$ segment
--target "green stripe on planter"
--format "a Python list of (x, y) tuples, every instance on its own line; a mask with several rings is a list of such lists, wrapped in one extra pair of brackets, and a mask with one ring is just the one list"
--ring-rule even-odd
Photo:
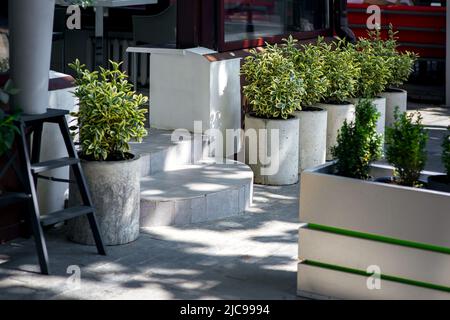
[(446, 254), (450, 254), (450, 248), (421, 243), (406, 240), (402, 240), (383, 236), (354, 231), (327, 226), (315, 224), (307, 224), (307, 228), (314, 230), (322, 231), (332, 233), (344, 235), (346, 236), (359, 238), (382, 242), (403, 246), (415, 248), (424, 250), (437, 252)]
[[(450, 287), (443, 286), (414, 280), (407, 279), (389, 275), (385, 275), (381, 274), (380, 279), (384, 280), (396, 282), (414, 286), (422, 287), (430, 289), (443, 291), (450, 292)], [(306, 260), (301, 263), (308, 265), (321, 268), (344, 272), (348, 273), (355, 274), (366, 277), (372, 276), (372, 274), (365, 271), (356, 269), (333, 265), (316, 261)]]

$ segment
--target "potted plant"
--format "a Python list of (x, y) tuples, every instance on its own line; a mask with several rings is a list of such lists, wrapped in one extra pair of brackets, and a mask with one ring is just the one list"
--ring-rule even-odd
[[(396, 167), (371, 163), (367, 171), (367, 164), (372, 154), (357, 125), (347, 125), (347, 129), (341, 129), (338, 146), (334, 150), (338, 160), (303, 172), (301, 177), (299, 217), (302, 224), (299, 235), (298, 294), (305, 297), (351, 299), (450, 299), (450, 280), (448, 272), (430, 272), (435, 266), (448, 263), (448, 254), (450, 250), (450, 235), (447, 230), (450, 223), (450, 194), (417, 187), (420, 182), (419, 174), (426, 178), (426, 172), (419, 172), (425, 161), (423, 150), (426, 139), (426, 133), (421, 125), (419, 115), (414, 121), (413, 116), (398, 113), (397, 120), (391, 130), (387, 129), (388, 158)], [(391, 175), (397, 171), (395, 183), (377, 183), (378, 178)], [(381, 279), (381, 286), (376, 288), (374, 279)]]
[[(77, 124), (70, 129), (79, 135), (79, 152), (83, 168), (96, 211), (98, 223), (103, 233), (103, 238), (106, 245), (114, 245), (127, 243), (135, 240), (139, 234), (140, 178), (140, 166), (139, 157), (130, 153), (129, 141), (134, 140), (140, 141), (148, 133), (144, 127), (146, 109), (140, 108), (147, 102), (147, 98), (132, 91), (132, 85), (127, 80), (127, 75), (119, 70), (121, 64), (110, 61), (111, 70), (102, 68), (98, 71), (91, 72), (77, 60), (69, 66), (74, 69), (77, 75), (75, 82), (76, 86), (75, 95), (79, 100), (79, 111), (72, 114), (75, 118)], [(87, 244), (94, 244), (86, 217), (81, 217), (69, 222), (69, 238), (76, 242)], [(70, 202), (76, 201), (75, 190), (71, 189)]]
[(327, 149), (326, 160), (332, 160), (331, 148), (336, 144), (338, 132), (346, 119), (349, 122), (354, 120), (355, 106), (349, 100), (355, 93), (360, 72), (360, 69), (357, 61), (355, 61), (355, 56), (350, 51), (346, 49), (347, 45), (344, 40), (340, 40), (335, 44), (328, 44), (322, 41), (318, 41), (319, 52), (325, 59), (324, 72), (327, 78), (329, 84), (322, 100), (318, 105), (327, 111)]
[(409, 51), (401, 52), (398, 49), (396, 34), (399, 32), (394, 32), (391, 25), (388, 32), (388, 39), (382, 40), (379, 31), (374, 31), (369, 33), (370, 40), (378, 54), (384, 58), (387, 62), (387, 64), (391, 71), (386, 86), (385, 91), (378, 94), (386, 99), (386, 127), (392, 126), (395, 120), (394, 118), (395, 108), (398, 107), (400, 112), (406, 112), (407, 108), (407, 91), (400, 88), (408, 79), (413, 70), (413, 67), (418, 57), (417, 54)]
[(428, 179), (428, 188), (434, 190), (446, 192), (450, 192), (450, 127), (448, 127), (448, 133), (444, 137), (442, 145), (442, 161), (444, 165), (446, 171), (446, 175), (440, 175), (430, 176)]
[(386, 158), (389, 163), (393, 165), (395, 169), (394, 173), (394, 177), (390, 177), (388, 181), (404, 186), (415, 187), (423, 185), (419, 180), (421, 173), (425, 166), (427, 158), (426, 145), (428, 138), (427, 130), (423, 127), (421, 114), (418, 112), (415, 114), (399, 113), (397, 108), (394, 117), (395, 121), (392, 127), (388, 127), (386, 133)]
[[(48, 104), (48, 89), (52, 42), (55, 0), (9, 0), (10, 55), (11, 77), (16, 87), (20, 88), (21, 92), (13, 98), (13, 104), (22, 108), (25, 114), (38, 114), (46, 112)], [(93, 0), (70, 0), (69, 3), (86, 5), (90, 4)]]
[(260, 52), (253, 50), (251, 55), (245, 58), (245, 62), (242, 67), (242, 72), (247, 83), (242, 90), (251, 108), (252, 112), (245, 115), (245, 126), (246, 134), (253, 132), (258, 138), (258, 144), (253, 141), (245, 145), (246, 161), (253, 170), (255, 183), (273, 185), (282, 185), (293, 184), (298, 181), (298, 147), (299, 121), (293, 114), (295, 110), (299, 110), (304, 92), (303, 83), (292, 61), (285, 56), (284, 50), (276, 45), (267, 44), (264, 50)]
[(389, 66), (389, 61), (379, 54), (375, 49), (372, 42), (368, 39), (360, 38), (356, 44), (357, 45), (348, 45), (346, 49), (355, 55), (355, 59), (358, 63), (361, 71), (356, 88), (355, 97), (353, 101), (356, 103), (360, 98), (371, 99), (376, 107), (380, 115), (377, 125), (377, 133), (384, 135), (385, 129), (386, 99), (379, 94), (385, 90), (388, 80), (391, 74), (391, 70)]
[(291, 35), (285, 42), (284, 49), (288, 58), (293, 62), (302, 80), (305, 91), (300, 107), (294, 114), (299, 120), (299, 173), (309, 168), (325, 163), (326, 159), (327, 117), (327, 111), (317, 104), (323, 99), (329, 85), (325, 72), (325, 60), (323, 55), (321, 54), (319, 46), (309, 44), (298, 47), (297, 41)]

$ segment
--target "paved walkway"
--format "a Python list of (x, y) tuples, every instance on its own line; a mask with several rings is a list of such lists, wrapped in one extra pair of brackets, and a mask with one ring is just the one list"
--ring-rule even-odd
[(450, 126), (450, 107), (445, 107), (423, 103), (410, 103), (408, 105), (408, 112), (420, 111), (423, 118), (423, 123), (429, 131), (429, 138), (427, 146), (428, 154), (428, 161), (425, 169), (431, 171), (445, 172), (441, 160), (441, 146), (443, 138), (447, 133), (446, 128)]
[[(181, 227), (161, 227), (145, 230), (137, 241), (128, 245), (109, 248), (108, 257), (96, 256), (94, 248), (71, 243), (65, 240), (60, 231), (53, 231), (47, 234), (49, 250), (54, 276), (43, 276), (36, 273), (37, 269), (33, 243), (29, 240), (19, 240), (0, 246), (0, 299), (174, 299), (296, 299), (296, 276), (298, 213), (298, 185), (286, 187), (255, 187), (254, 201), (255, 205), (248, 214), (231, 219)], [(74, 286), (66, 270), (72, 264), (81, 268), (81, 282), (79, 288)]]
[[(298, 218), (298, 185), (283, 187), (255, 186), (254, 207), (245, 215), (223, 220), (181, 227), (161, 227), (144, 230), (137, 241), (127, 245), (109, 248), (109, 255), (105, 257), (96, 255), (94, 248), (71, 243), (64, 239), (63, 230), (53, 230), (47, 233), (50, 257), (54, 276), (43, 276), (37, 273), (36, 259), (33, 242), (29, 240), (17, 240), (0, 246), (0, 299), (296, 299), (297, 231), (300, 225)], [(440, 157), (440, 142), (444, 132), (443, 127), (435, 127), (430, 133), (431, 137), (428, 147), (430, 160), (427, 169), (434, 171), (441, 170)], [(445, 125), (449, 120), (446, 110), (422, 109), (426, 124)], [(77, 268), (81, 269), (81, 281), (79, 285), (68, 273)]]

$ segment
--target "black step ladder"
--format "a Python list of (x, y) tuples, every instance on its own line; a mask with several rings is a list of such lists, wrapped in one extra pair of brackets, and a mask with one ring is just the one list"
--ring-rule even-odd
[[(23, 164), (24, 188), (25, 194), (10, 194), (10, 202), (20, 199), (29, 199), (29, 218), (32, 231), (35, 240), (41, 271), (44, 274), (50, 274), (48, 254), (43, 232), (43, 227), (53, 225), (79, 216), (86, 215), (90, 225), (96, 245), (98, 253), (102, 255), (106, 255), (106, 253), (96, 219), (95, 212), (91, 198), (78, 155), (72, 142), (67, 122), (65, 117), (68, 111), (56, 109), (47, 109), (47, 113), (34, 115), (23, 115), (19, 123), (21, 136), (20, 135), (19, 152)], [(81, 195), (82, 202), (81, 206), (73, 207), (41, 216), (37, 196), (37, 183), (40, 178), (55, 181), (71, 182), (72, 181), (43, 176), (40, 173), (54, 169), (68, 166), (72, 168), (77, 186)], [(68, 157), (43, 162), (39, 162), (40, 158), (41, 141), (43, 128), (44, 123), (54, 123), (58, 124), (66, 146)], [(33, 135), (31, 146), (29, 144), (31, 132)]]

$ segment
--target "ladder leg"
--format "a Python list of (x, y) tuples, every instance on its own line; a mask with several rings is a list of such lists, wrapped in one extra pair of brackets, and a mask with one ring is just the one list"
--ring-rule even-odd
[(96, 244), (97, 250), (100, 255), (106, 255), (106, 251), (103, 242), (99, 227), (94, 212), (87, 214), (87, 216), (93, 235)]
[(31, 172), (30, 165), (30, 161), (28, 149), (28, 144), (26, 138), (24, 125), (22, 122), (20, 126), (21, 136), (21, 145), (19, 149), (21, 156), (25, 168), (24, 177), (27, 183), (25, 184), (26, 192), (31, 194), (32, 199), (28, 202), (29, 206), (29, 217), (35, 242), (39, 260), (41, 271), (41, 273), (48, 275), (50, 273), (48, 255), (45, 240), (40, 222), (40, 217), (39, 208), (37, 200), (36, 190), (34, 184), (34, 178)]
[[(96, 245), (98, 253), (102, 255), (106, 255), (106, 251), (103, 242), (99, 227), (96, 219), (93, 205), (92, 200), (89, 193), (88, 186), (82, 171), (81, 163), (80, 162), (72, 166), (73, 171), (77, 182), (78, 188), (80, 192), (83, 203), (86, 206), (93, 207), (93, 212), (88, 214), (87, 216), (93, 235)], [(69, 157), (78, 158), (78, 154), (76, 153), (74, 145), (71, 139), (69, 129), (64, 115), (59, 121), (60, 129), (65, 142)]]
[[(43, 123), (39, 123), (34, 126), (34, 128), (32, 142), (31, 159), (31, 163), (35, 163), (39, 162), (40, 158), (41, 144), (43, 127)], [(36, 190), (37, 188), (37, 184), (38, 180), (36, 175), (34, 175), (33, 179)]]

